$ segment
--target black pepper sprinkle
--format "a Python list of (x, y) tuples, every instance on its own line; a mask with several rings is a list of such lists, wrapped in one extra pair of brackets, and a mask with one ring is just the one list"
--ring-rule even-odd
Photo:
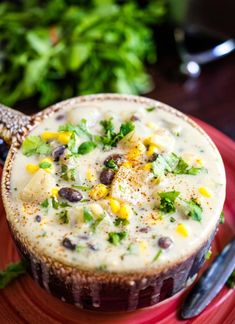
[(36, 215), (35, 217), (35, 221), (38, 222), (42, 221), (41, 220), (41, 216), (40, 215)]
[(73, 244), (69, 238), (64, 238), (62, 242), (62, 245), (66, 248), (71, 250), (75, 250), (76, 246), (76, 244)]

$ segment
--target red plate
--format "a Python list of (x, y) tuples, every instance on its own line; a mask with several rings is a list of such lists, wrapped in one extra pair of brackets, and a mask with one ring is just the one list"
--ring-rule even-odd
[[(197, 323), (229, 324), (235, 323), (235, 290), (224, 288), (219, 294), (200, 316), (192, 320), (184, 321), (180, 321), (177, 314), (180, 305), (184, 294), (180, 294), (156, 306), (128, 313), (102, 314), (83, 311), (71, 305), (66, 304), (50, 295), (39, 287), (27, 274), (16, 280), (5, 289), (0, 291), (0, 323), (23, 323), (27, 322), (32, 323), (85, 323), (140, 324), (145, 323), (172, 324), (181, 322), (199, 324)], [(227, 179), (227, 195), (225, 207), (226, 224), (220, 225), (220, 229), (213, 243), (213, 255), (217, 254), (235, 233), (235, 143), (217, 130), (201, 121), (196, 120), (212, 138), (220, 151), (225, 164)], [(0, 269), (4, 268), (9, 262), (15, 261), (19, 258), (7, 227), (4, 211), (1, 202), (0, 207)]]

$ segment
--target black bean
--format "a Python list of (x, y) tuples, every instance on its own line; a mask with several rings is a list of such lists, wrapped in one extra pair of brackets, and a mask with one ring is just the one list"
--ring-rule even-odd
[(171, 238), (169, 237), (161, 236), (163, 237), (160, 237), (158, 241), (158, 245), (163, 249), (168, 249), (171, 245), (173, 242)]
[(124, 156), (120, 154), (111, 154), (113, 155), (109, 155), (104, 161), (104, 165), (107, 166), (108, 166), (107, 163), (111, 160), (113, 160), (117, 166), (121, 166), (120, 165), (124, 160)]
[(62, 242), (62, 245), (66, 248), (71, 250), (75, 250), (76, 246), (76, 244), (73, 244), (69, 238), (64, 238)]
[(59, 146), (52, 151), (52, 156), (54, 160), (55, 161), (59, 161), (60, 156), (63, 154), (66, 148), (65, 146)]
[(157, 153), (153, 153), (152, 155), (148, 160), (148, 162), (153, 162), (157, 159), (158, 155)]
[(60, 197), (64, 198), (71, 202), (77, 202), (81, 200), (83, 198), (81, 193), (77, 190), (71, 188), (65, 187), (64, 187), (60, 189), (58, 193)]
[(101, 172), (100, 177), (100, 181), (102, 184), (109, 185), (111, 184), (113, 180), (115, 175), (115, 171), (111, 169), (105, 169)]
[(35, 217), (35, 221), (38, 222), (42, 221), (41, 220), (41, 216), (40, 215), (36, 215)]
[(140, 118), (138, 116), (134, 115), (129, 119), (132, 121), (140, 121)]

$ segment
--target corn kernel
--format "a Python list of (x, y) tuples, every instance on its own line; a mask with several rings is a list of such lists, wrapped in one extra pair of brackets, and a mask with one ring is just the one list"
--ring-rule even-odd
[(95, 185), (93, 189), (89, 192), (89, 195), (92, 199), (97, 200), (101, 199), (107, 196), (108, 194), (108, 188), (103, 184), (97, 184), (99, 185)]
[(144, 240), (143, 240), (139, 242), (139, 245), (141, 252), (145, 252), (148, 246), (148, 243)]
[(88, 170), (87, 168), (86, 177), (88, 181), (95, 181), (96, 179), (96, 177), (90, 168)]
[(111, 198), (110, 199), (110, 206), (111, 210), (113, 213), (117, 213), (120, 209), (120, 204), (118, 200)]
[(177, 233), (185, 237), (187, 237), (189, 234), (187, 229), (184, 224), (180, 223), (182, 224), (178, 224), (176, 229)]
[(41, 138), (46, 141), (52, 139), (57, 139), (58, 135), (58, 134), (59, 133), (55, 132), (46, 131), (41, 134)]
[(32, 173), (32, 174), (38, 171), (39, 167), (37, 165), (33, 164), (29, 163), (31, 164), (27, 164), (26, 168), (27, 172)]
[(201, 194), (202, 195), (207, 198), (211, 198), (212, 196), (211, 192), (205, 187), (201, 187), (198, 189)]
[(125, 204), (123, 204), (120, 208), (119, 212), (118, 213), (119, 217), (123, 219), (128, 219), (131, 214), (131, 209), (129, 205)]
[(147, 152), (146, 153), (148, 157), (151, 157), (153, 154), (158, 152), (158, 146), (154, 144), (151, 144), (149, 147)]
[(152, 163), (149, 163), (145, 164), (146, 165), (142, 168), (146, 171), (150, 171), (152, 168)]
[(68, 144), (69, 141), (71, 136), (71, 132), (60, 132), (58, 135), (57, 140), (62, 144)]
[(127, 168), (131, 168), (132, 167), (132, 163), (128, 161), (124, 162), (123, 161), (122, 166), (123, 166)]
[(51, 193), (52, 197), (57, 198), (58, 197), (58, 193), (59, 189), (57, 188), (52, 188)]
[(197, 164), (195, 165), (202, 166), (204, 164), (202, 159), (201, 158), (197, 158), (199, 159), (196, 159), (195, 163)]
[(91, 204), (90, 207), (91, 211), (94, 216), (98, 217), (103, 214), (103, 208), (97, 203), (93, 203), (95, 204)]

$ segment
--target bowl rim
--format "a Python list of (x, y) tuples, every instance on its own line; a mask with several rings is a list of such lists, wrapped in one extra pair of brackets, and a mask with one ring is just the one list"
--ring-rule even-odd
[[(2, 178), (2, 194), (4, 207), (6, 211), (6, 216), (14, 237), (21, 242), (25, 249), (49, 266), (51, 266), (63, 276), (63, 274), (77, 275), (88, 278), (96, 276), (95, 277), (102, 281), (103, 279), (111, 281), (133, 280), (137, 280), (143, 277), (155, 277), (159, 274), (184, 262), (200, 250), (202, 246), (206, 243), (212, 232), (208, 233), (204, 240), (200, 242), (193, 253), (189, 253), (183, 257), (179, 258), (178, 262), (169, 262), (167, 267), (163, 265), (156, 268), (143, 268), (132, 271), (99, 271), (96, 269), (83, 268), (64, 263), (57, 259), (45, 254), (23, 236), (17, 228), (16, 224), (11, 220), (14, 219), (13, 215), (21, 215), (16, 208), (17, 207), (12, 205), (10, 185), (12, 165), (16, 154), (26, 136), (45, 119), (53, 114), (53, 113), (61, 111), (66, 108), (73, 107), (78, 104), (87, 103), (95, 101), (100, 101), (100, 102), (108, 100), (133, 102), (143, 105), (153, 106), (169, 113), (182, 119), (200, 132), (204, 137), (215, 152), (221, 163), (221, 172), (223, 172), (224, 184), (224, 195), (221, 200), (221, 211), (225, 197), (225, 187), (226, 183), (225, 172), (222, 159), (218, 150), (213, 141), (199, 125), (183, 113), (168, 105), (156, 100), (139, 96), (120, 94), (103, 93), (92, 95), (80, 96), (68, 99), (55, 104), (32, 116), (32, 121), (31, 126), (27, 133), (13, 142), (11, 146), (4, 166)], [(215, 227), (217, 225), (215, 221)]]

